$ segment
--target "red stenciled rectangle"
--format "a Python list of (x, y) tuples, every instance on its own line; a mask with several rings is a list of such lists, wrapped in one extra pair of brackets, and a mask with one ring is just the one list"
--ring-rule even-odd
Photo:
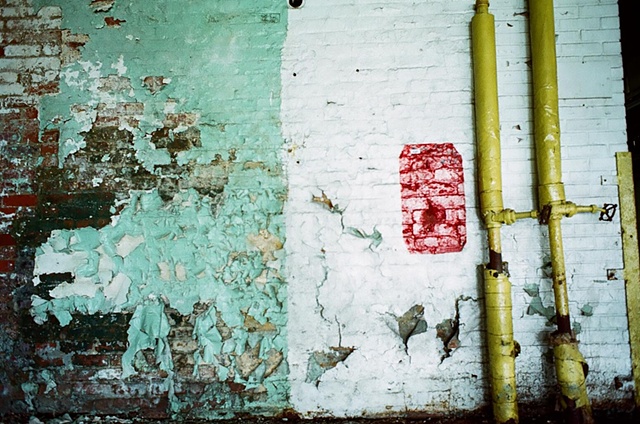
[(464, 176), (461, 156), (452, 143), (434, 143), (405, 145), (399, 157), (403, 226), (403, 236), (408, 249), (412, 253), (424, 253), (435, 254), (461, 251), (466, 242), (466, 214), (464, 190)]

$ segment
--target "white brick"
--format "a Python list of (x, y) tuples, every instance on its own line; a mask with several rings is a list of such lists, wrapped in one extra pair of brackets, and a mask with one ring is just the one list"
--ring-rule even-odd
[[(292, 373), (292, 403), (304, 412), (326, 410), (333, 414), (385, 413), (384, 404), (394, 410), (401, 405), (447, 405), (448, 410), (481, 407), (485, 402), (483, 387), (482, 364), (483, 335), (479, 315), (462, 316), (461, 347), (439, 365), (443, 345), (434, 335), (433, 325), (453, 316), (456, 297), (463, 295), (482, 297), (477, 269), (486, 256), (486, 234), (478, 217), (471, 51), (468, 30), (473, 13), (471, 3), (443, 1), (425, 3), (364, 1), (310, 3), (289, 15), (289, 28), (282, 63), (282, 123), (284, 136), (300, 147), (288, 159), (287, 253), (290, 278), (290, 318), (316, 330), (299, 339), (291, 327), (291, 357), (300, 364)], [(584, 62), (585, 70), (611, 69), (606, 75), (612, 92), (604, 97), (588, 97), (574, 86), (574, 96), (560, 100), (564, 181), (568, 199), (580, 204), (617, 203), (617, 186), (601, 184), (602, 176), (615, 175), (614, 152), (627, 150), (624, 129), (624, 103), (615, 0), (559, 0), (555, 3), (558, 63)], [(613, 331), (621, 358), (608, 367), (605, 361), (593, 360), (600, 368), (592, 381), (609, 382), (622, 370), (630, 371), (625, 325), (623, 284), (606, 280), (608, 268), (621, 268), (619, 221), (600, 223), (597, 215), (581, 214), (563, 222), (572, 318), (582, 324), (581, 345), (591, 358), (607, 357), (606, 334)], [(404, 144), (452, 141), (464, 159), (468, 242), (462, 252), (442, 255), (414, 255), (407, 253), (402, 234), (398, 156)], [(527, 19), (519, 13), (527, 11), (527, 1), (515, 0), (490, 5), (496, 19), (505, 206), (525, 212), (537, 207), (532, 113)], [(541, 356), (549, 349), (546, 335), (554, 330), (543, 317), (525, 315), (531, 299), (523, 290), (525, 284), (539, 284), (545, 305), (554, 303), (551, 283), (541, 270), (548, 259), (548, 229), (530, 218), (503, 229), (503, 252), (512, 273), (515, 335), (525, 348), (518, 360), (520, 398), (534, 400), (554, 390), (553, 367)], [(335, 317), (343, 324), (342, 339), (360, 347), (345, 367), (331, 373), (324, 389), (312, 390), (304, 382), (305, 353), (335, 339), (337, 330), (325, 317)], [(416, 304), (424, 304), (429, 330), (409, 341), (411, 362), (383, 319), (388, 314), (399, 314)], [(375, 226), (384, 237), (379, 247), (369, 249), (369, 241), (345, 234), (344, 227), (356, 227), (368, 233)], [(309, 200), (323, 191), (345, 211), (334, 214)], [(308, 313), (317, 299), (324, 307), (325, 318)], [(592, 317), (580, 316), (580, 308), (587, 302), (595, 307)], [(595, 386), (593, 396), (597, 399), (618, 398)], [(381, 384), (369, 384), (371, 368), (379, 371)], [(415, 376), (434, 383), (430, 388), (421, 387)], [(340, 400), (344, 398), (355, 399), (350, 405)]]
[(14, 72), (0, 72), (0, 82), (3, 83), (16, 83), (18, 79), (18, 73)]
[(14, 83), (10, 84), (4, 84), (0, 85), (0, 96), (18, 96), (24, 94), (24, 86), (18, 83)]
[(36, 57), (42, 55), (42, 50), (40, 46), (34, 45), (10, 45), (5, 47), (5, 56), (9, 57), (16, 56), (27, 56)]
[(4, 7), (0, 9), (0, 16), (7, 18), (20, 17), (24, 17), (29, 16), (34, 14), (34, 9), (30, 7)]

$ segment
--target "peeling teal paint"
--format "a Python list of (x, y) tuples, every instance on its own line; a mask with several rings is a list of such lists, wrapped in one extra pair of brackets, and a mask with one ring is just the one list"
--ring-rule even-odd
[(524, 288), (525, 293), (526, 293), (531, 297), (531, 301), (527, 309), (527, 314), (530, 315), (538, 314), (547, 318), (547, 324), (550, 325), (554, 322), (556, 314), (554, 306), (544, 306), (539, 292), (540, 288), (538, 284), (527, 284)]
[[(247, 401), (246, 412), (280, 411), (288, 407), (289, 387), (285, 362), (276, 373), (272, 368), (286, 352), (286, 286), (280, 275), (284, 226), (282, 212), (286, 191), (280, 158), (283, 141), (280, 131), (280, 53), (286, 30), (286, 3), (281, 1), (193, 1), (115, 2), (106, 14), (95, 11), (88, 0), (34, 1), (34, 6), (60, 5), (63, 18), (62, 28), (88, 37), (80, 58), (61, 69), (60, 94), (42, 99), (41, 129), (60, 129), (59, 167), (64, 167), (67, 158), (86, 146), (83, 135), (93, 127), (105, 110), (121, 108), (127, 113), (113, 113), (121, 128), (133, 133), (133, 147), (140, 166), (157, 175), (174, 160), (166, 149), (155, 148), (150, 135), (164, 126), (176, 134), (190, 126), (198, 128), (202, 144), (176, 154), (175, 162), (181, 165), (198, 164), (200, 174), (226, 177), (222, 196), (213, 198), (191, 189), (180, 191), (172, 200), (162, 199), (157, 191), (132, 190), (126, 201), (119, 205), (110, 225), (104, 227), (53, 231), (48, 241), (37, 249), (35, 277), (52, 272), (70, 272), (75, 280), (51, 290), (52, 300), (33, 296), (31, 312), (38, 323), (54, 315), (63, 327), (77, 314), (133, 312), (128, 333), (128, 348), (123, 357), (123, 378), (135, 373), (135, 355), (144, 350), (153, 349), (160, 369), (167, 372), (167, 386), (171, 394), (175, 368), (167, 339), (170, 327), (166, 307), (190, 316), (198, 302), (211, 305), (196, 318), (193, 334), (199, 348), (194, 354), (196, 376), (199, 364), (215, 364), (219, 382), (232, 381), (248, 389), (265, 386), (267, 400)], [(164, 78), (162, 89), (152, 90), (142, 82), (149, 76)], [(220, 405), (219, 410), (207, 411), (203, 418), (227, 417), (230, 412)], [(232, 333), (228, 339), (220, 335), (217, 320), (222, 320)], [(172, 395), (172, 410), (179, 413), (185, 402)], [(106, 24), (106, 15), (122, 21), (117, 29)], [(188, 126), (170, 121), (181, 114), (187, 116)], [(216, 165), (221, 159), (230, 163), (225, 168)], [(111, 156), (106, 152), (101, 162), (108, 164)]]
[(369, 247), (371, 249), (377, 247), (381, 244), (382, 240), (382, 235), (375, 226), (370, 234), (368, 234), (363, 230), (353, 227), (345, 227), (345, 232), (354, 236), (358, 238), (371, 240)]

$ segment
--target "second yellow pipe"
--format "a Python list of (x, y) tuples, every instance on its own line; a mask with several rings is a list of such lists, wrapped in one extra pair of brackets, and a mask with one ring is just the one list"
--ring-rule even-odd
[(566, 414), (568, 422), (572, 424), (583, 424), (592, 422), (591, 410), (586, 389), (586, 364), (577, 347), (578, 343), (571, 329), (567, 284), (562, 239), (561, 220), (568, 209), (562, 181), (561, 166), (560, 123), (559, 116), (554, 14), (553, 0), (529, 0), (532, 61), (535, 143), (538, 176), (539, 210), (548, 214), (549, 238), (553, 277), (553, 287), (556, 307), (557, 331), (552, 334), (551, 342), (554, 352), (556, 375), (561, 394), (561, 405)]

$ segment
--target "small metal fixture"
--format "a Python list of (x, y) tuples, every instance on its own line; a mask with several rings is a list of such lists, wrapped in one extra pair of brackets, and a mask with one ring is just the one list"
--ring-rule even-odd
[(610, 222), (612, 221), (615, 214), (617, 208), (617, 204), (604, 204), (599, 219), (601, 221), (605, 221)]
[(290, 7), (295, 8), (300, 8), (303, 4), (303, 0), (288, 0), (288, 3)]

